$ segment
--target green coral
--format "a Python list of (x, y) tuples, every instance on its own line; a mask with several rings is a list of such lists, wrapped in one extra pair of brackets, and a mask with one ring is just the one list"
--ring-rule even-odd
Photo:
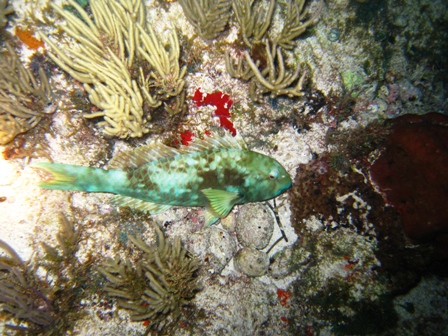
[(352, 71), (345, 71), (341, 73), (341, 75), (345, 89), (350, 92), (360, 85), (364, 82), (364, 78), (363, 77), (360, 73)]
[(144, 253), (133, 266), (129, 260), (116, 258), (108, 260), (99, 270), (110, 283), (105, 289), (109, 296), (116, 298), (118, 305), (131, 313), (131, 319), (135, 321), (149, 320), (148, 330), (153, 327), (158, 327), (167, 321), (169, 315), (175, 323), (180, 315), (181, 307), (189, 303), (199, 289), (196, 277), (198, 266), (197, 262), (181, 245), (180, 237), (175, 237), (173, 244), (167, 242), (162, 231), (158, 225), (154, 225), (158, 242), (157, 247), (149, 247), (141, 239), (131, 236), (127, 237)]

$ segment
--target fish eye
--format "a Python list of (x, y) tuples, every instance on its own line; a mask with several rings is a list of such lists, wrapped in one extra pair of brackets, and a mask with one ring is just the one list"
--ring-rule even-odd
[(269, 178), (272, 179), (276, 179), (278, 176), (278, 171), (276, 170), (272, 170), (269, 175)]

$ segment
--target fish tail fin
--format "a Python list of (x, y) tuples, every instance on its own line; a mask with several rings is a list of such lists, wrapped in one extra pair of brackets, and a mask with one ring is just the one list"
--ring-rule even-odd
[(38, 184), (42, 188), (60, 190), (74, 190), (94, 192), (110, 192), (109, 173), (114, 172), (97, 168), (60, 164), (55, 164), (47, 162), (41, 162), (32, 165), (50, 174), (52, 176), (47, 180)]

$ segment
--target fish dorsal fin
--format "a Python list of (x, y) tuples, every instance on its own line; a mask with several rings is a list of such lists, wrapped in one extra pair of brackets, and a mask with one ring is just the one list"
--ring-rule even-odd
[(234, 138), (229, 132), (225, 132), (224, 136), (220, 136), (218, 133), (214, 132), (210, 136), (206, 136), (202, 139), (196, 137), (188, 146), (182, 146), (180, 150), (183, 153), (203, 152), (204, 151), (222, 149), (230, 149), (232, 148), (242, 150), (249, 150), (245, 142), (242, 137), (238, 133)]
[(227, 149), (231, 149), (248, 150), (246, 143), (240, 135), (232, 136), (229, 132), (225, 132), (223, 137), (217, 133), (213, 132), (210, 136), (206, 136), (204, 139), (196, 138), (187, 146), (183, 146), (179, 149), (173, 148), (157, 142), (152, 144), (142, 146), (132, 150), (122, 152), (118, 154), (108, 163), (107, 168), (109, 170), (117, 169), (126, 171), (136, 169), (152, 161), (159, 160), (163, 158), (167, 158), (182, 154), (187, 154), (212, 150)]
[(127, 151), (117, 154), (108, 164), (107, 169), (110, 170), (117, 169), (126, 171), (136, 169), (152, 161), (159, 160), (163, 158), (168, 158), (183, 153), (175, 148), (167, 146), (161, 143), (152, 143), (154, 144), (145, 145), (132, 150)]
[(139, 210), (144, 212), (148, 212), (151, 214), (157, 214), (165, 211), (172, 207), (171, 205), (165, 205), (157, 204), (138, 199), (132, 197), (117, 195), (111, 199), (111, 202), (121, 206), (127, 206), (133, 209)]
[(239, 193), (235, 192), (229, 192), (224, 190), (212, 189), (203, 189), (202, 192), (208, 199), (211, 207), (216, 214), (221, 218), (226, 217), (238, 200), (241, 197)]

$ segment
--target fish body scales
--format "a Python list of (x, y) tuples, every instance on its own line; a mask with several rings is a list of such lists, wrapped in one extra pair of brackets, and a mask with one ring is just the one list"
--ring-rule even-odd
[(276, 197), (288, 189), (292, 185), (291, 177), (280, 163), (272, 158), (249, 150), (241, 137), (211, 135), (209, 138), (194, 140), (189, 146), (177, 149), (161, 144), (142, 146), (131, 151), (120, 153), (110, 161), (106, 169), (41, 162), (34, 165), (52, 176), (39, 185), (45, 189), (74, 190), (92, 192), (106, 192), (115, 194), (111, 201), (116, 204), (155, 214), (165, 211), (172, 206), (206, 206), (205, 223), (211, 225), (228, 214), (235, 204), (262, 201)]
[(116, 192), (120, 194), (145, 200), (155, 203), (188, 206), (205, 206), (209, 202), (201, 190), (208, 189), (215, 189), (242, 193), (245, 189), (244, 183), (248, 173), (247, 165), (253, 164), (257, 153), (235, 149), (225, 149), (217, 151), (211, 151), (179, 155), (149, 163), (133, 171), (128, 172), (129, 183), (125, 189)]

